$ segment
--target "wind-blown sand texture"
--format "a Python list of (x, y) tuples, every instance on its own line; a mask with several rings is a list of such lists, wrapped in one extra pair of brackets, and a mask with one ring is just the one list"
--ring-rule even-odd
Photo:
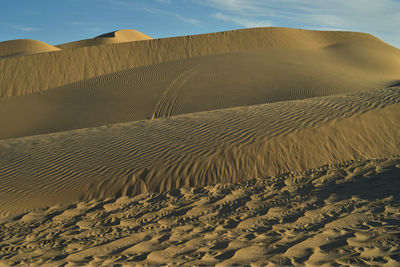
[(11, 264), (47, 263), (104, 264), (233, 264), (348, 264), (397, 266), (400, 262), (400, 202), (400, 51), (370, 35), (361, 33), (312, 31), (282, 28), (258, 28), (202, 35), (156, 39), (132, 30), (117, 31), (91, 39), (61, 45), (38, 48), (28, 40), (19, 48), (11, 41), (0, 43), (0, 170), (0, 263)]
[(400, 157), (392, 157), (327, 165), (314, 169), (258, 179), (253, 179), (237, 184), (220, 184), (197, 189), (181, 189), (159, 194), (144, 194), (134, 197), (109, 198), (101, 201), (85, 201), (63, 207), (57, 206), (22, 214), (12, 219), (2, 221), (0, 231), (0, 254), (5, 265), (20, 264), (39, 264), (62, 265), (66, 263), (77, 265), (151, 264), (196, 265), (215, 265), (230, 266), (236, 264), (243, 265), (253, 263), (257, 265), (288, 266), (297, 264), (310, 266), (333, 265), (358, 266), (398, 266), (400, 259), (400, 207), (398, 189), (400, 185)]

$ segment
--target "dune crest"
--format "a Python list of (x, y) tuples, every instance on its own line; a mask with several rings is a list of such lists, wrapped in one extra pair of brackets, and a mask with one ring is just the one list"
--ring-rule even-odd
[(119, 42), (136, 41), (154, 39), (138, 31), (130, 29), (123, 29), (125, 30), (120, 30), (104, 34), (101, 35), (96, 37), (96, 39), (105, 38), (113, 38)]
[(3, 58), (15, 56), (20, 56), (36, 54), (49, 52), (60, 51), (60, 48), (51, 45), (40, 41), (27, 39), (18, 39), (16, 40), (12, 40), (8, 41), (0, 42), (0, 59)]
[(130, 29), (126, 29), (124, 30), (120, 30), (104, 34), (91, 39), (87, 39), (68, 43), (62, 44), (57, 45), (57, 47), (64, 50), (68, 49), (72, 49), (84, 47), (102, 45), (109, 44), (113, 44), (125, 42), (130, 42), (146, 40), (154, 39), (138, 31)]

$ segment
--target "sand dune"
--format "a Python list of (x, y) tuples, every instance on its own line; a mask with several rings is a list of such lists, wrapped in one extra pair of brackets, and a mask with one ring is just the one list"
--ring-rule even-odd
[(154, 39), (133, 30), (117, 31), (94, 38), (51, 47), (35, 41), (19, 40), (0, 43), (0, 187), (0, 264), (78, 264), (131, 264), (243, 265), (251, 263), (258, 265), (331, 265), (340, 264), (397, 266), (400, 262), (399, 231), (400, 105), (400, 51), (369, 34), (350, 32), (331, 32), (276, 28), (257, 28), (192, 36)]
[[(55, 53), (41, 54), (22, 59), (14, 58), (8, 58), (0, 61), (0, 96), (16, 96), (45, 90), (105, 74), (158, 63), (201, 56), (275, 48), (285, 49), (292, 48), (321, 48), (340, 43), (350, 43), (359, 44), (370, 43), (384, 55), (389, 54), (391, 59), (389, 64), (398, 64), (400, 56), (400, 51), (390, 46), (371, 35), (351, 32), (334, 32), (312, 31), (282, 28), (254, 28), (256, 29), (241, 30), (218, 33), (141, 41), (142, 42), (127, 42), (101, 46), (92, 46), (66, 50)], [(392, 74), (396, 74), (399, 69), (391, 69)]]
[(108, 44), (137, 41), (148, 40), (152, 39), (152, 38), (142, 33), (135, 30), (128, 29), (124, 30), (120, 30), (101, 35), (92, 39), (83, 40), (62, 44), (57, 45), (57, 47), (64, 50), (90, 46), (94, 46)]
[[(104, 75), (34, 94), (0, 99), (0, 125), (9, 125), (0, 134), (0, 138), (18, 137), (119, 123), (152, 118), (167, 117), (180, 114), (234, 107), (323, 96), (349, 92), (354, 92), (386, 87), (393, 84), (400, 75), (400, 61), (390, 60), (390, 54), (373, 47), (360, 45), (344, 44), (339, 46), (316, 49), (267, 49), (254, 51), (230, 53), (192, 58), (140, 67)], [(351, 51), (357, 49), (364, 49), (362, 53), (356, 54)]]
[(4, 213), (15, 213), (43, 206), (99, 197), (113, 197), (120, 194), (136, 194), (148, 191), (158, 192), (186, 186), (201, 186), (224, 182), (237, 182), (256, 177), (262, 177), (316, 167), (320, 165), (349, 160), (356, 158), (383, 157), (398, 153), (400, 146), (400, 96), (398, 88), (393, 88), (295, 101), (289, 101), (182, 115), (164, 119), (146, 120), (115, 125), (0, 141), (0, 192), (1, 198), (0, 210)]
[(15, 40), (0, 42), (0, 60), (7, 57), (11, 57), (27, 55), (43, 53), (55, 51), (60, 51), (60, 49), (56, 47), (46, 43), (40, 41), (27, 39), (19, 39)]

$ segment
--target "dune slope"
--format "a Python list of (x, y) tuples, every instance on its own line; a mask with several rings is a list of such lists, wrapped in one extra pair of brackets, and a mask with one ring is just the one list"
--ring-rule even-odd
[(392, 88), (294, 101), (289, 101), (181, 115), (153, 120), (146, 120), (96, 128), (34, 136), (0, 141), (0, 208), (3, 214), (15, 213), (57, 203), (69, 203), (77, 200), (147, 192), (158, 192), (181, 187), (198, 186), (226, 182), (237, 182), (256, 177), (261, 177), (316, 167), (320, 165), (360, 158), (391, 156), (398, 153), (400, 146), (400, 97), (398, 88)]
[[(287, 49), (275, 48), (253, 51), (230, 53), (198, 57), (134, 68), (129, 70), (104, 75), (38, 93), (9, 98), (0, 99), (0, 125), (8, 125), (0, 133), (0, 138), (11, 138), (98, 126), (130, 121), (171, 116), (180, 114), (234, 107), (323, 96), (349, 92), (365, 91), (378, 88), (384, 88), (394, 83), (400, 75), (400, 64), (388, 52), (367, 45), (345, 44), (340, 46), (308, 49)], [(349, 60), (349, 55), (356, 49), (365, 49)]]
[(0, 97), (24, 95), (28, 93), (44, 91), (48, 89), (109, 73), (126, 70), (136, 67), (177, 60), (201, 56), (213, 55), (234, 52), (240, 52), (273, 48), (316, 48), (326, 47), (341, 43), (363, 44), (367, 43), (379, 50), (383, 54), (390, 54), (391, 61), (399, 65), (400, 57), (400, 51), (390, 46), (371, 35), (351, 32), (335, 32), (313, 31), (282, 28), (257, 28), (200, 35), (120, 43), (107, 45), (94, 46), (63, 50), (58, 53), (51, 53), (36, 55), (21, 59), (15, 58), (7, 58), (0, 61)]

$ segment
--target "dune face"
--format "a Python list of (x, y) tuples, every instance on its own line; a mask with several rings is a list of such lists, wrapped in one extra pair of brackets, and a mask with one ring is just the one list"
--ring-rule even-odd
[(43, 53), (55, 51), (59, 51), (60, 49), (56, 47), (40, 41), (35, 40), (23, 39), (18, 39), (20, 40), (15, 40), (0, 42), (0, 60), (7, 57), (19, 56)]
[[(252, 177), (262, 177), (313, 168), (333, 162), (340, 162), (358, 158), (385, 157), (396, 154), (400, 147), (398, 136), (400, 132), (400, 91), (396, 88), (310, 99), (299, 101), (289, 101), (246, 107), (180, 115), (167, 119), (147, 120), (94, 128), (14, 139), (7, 139), (0, 142), (0, 165), (3, 188), (1, 192), (4, 201), (0, 205), (2, 211), (24, 211), (50, 204), (102, 197), (149, 192), (161, 192), (182, 187), (197, 187), (224, 182), (240, 182)], [(26, 193), (16, 195), (15, 190)]]
[[(125, 42), (112, 45), (84, 47), (73, 50), (68, 49), (58, 53), (38, 55), (23, 59), (11, 58), (0, 61), (0, 75), (1, 89), (0, 96), (17, 96), (35, 92), (41, 92), (56, 87), (110, 73), (153, 64), (196, 57), (246, 51), (276, 48), (283, 49), (298, 48), (311, 49), (328, 47), (334, 44), (347, 42), (354, 45), (370, 43), (384, 55), (387, 54), (392, 59), (386, 64), (399, 64), (400, 51), (384, 43), (371, 35), (351, 32), (324, 32), (279, 28), (255, 28), (257, 29), (242, 30), (202, 35), (150, 40), (138, 42)], [(398, 69), (391, 68), (387, 75), (394, 75), (398, 74)], [(26, 69), (33, 64), (35, 69)], [(24, 77), (19, 76), (22, 70)], [(346, 60), (345, 54), (341, 59)], [(368, 52), (364, 56), (368, 59)]]
[[(354, 37), (351, 32), (345, 40), (338, 32), (338, 43), (322, 47), (306, 43), (298, 47), (286, 47), (283, 39), (281, 48), (269, 47), (274, 44), (264, 44), (266, 48), (248, 51), (220, 53), (214, 55), (200, 56), (139, 67), (103, 75), (32, 94), (26, 94), (17, 98), (3, 98), (0, 103), (0, 124), (8, 124), (7, 128), (0, 132), (0, 138), (9, 138), (56, 132), (154, 118), (167, 117), (175, 115), (227, 108), (332, 95), (388, 87), (400, 76), (400, 52), (367, 35), (360, 35), (368, 40), (350, 42)], [(169, 40), (154, 40), (144, 44), (150, 46), (155, 42), (185, 42), (185, 37)], [(193, 45), (211, 36), (206, 35), (192, 41)], [(122, 45), (135, 46), (140, 43), (133, 42)], [(217, 45), (222, 46), (222, 41), (212, 39)], [(274, 38), (284, 38), (272, 31)], [(326, 33), (318, 31), (320, 40)], [(101, 66), (109, 66), (111, 58)], [(102, 51), (107, 49), (111, 46), (101, 46)], [(124, 58), (120, 62), (134, 62)], [(63, 74), (60, 79), (71, 76)], [(167, 57), (169, 49), (163, 52)], [(48, 76), (47, 72), (39, 76)], [(252, 47), (246, 46), (246, 51)], [(231, 48), (225, 47), (226, 52)], [(329, 43), (336, 42), (329, 39)], [(78, 49), (73, 51), (82, 52)], [(244, 32), (233, 32), (237, 34)]]
[(55, 53), (43, 52), (10, 58), (10, 46), (0, 50), (5, 55), (0, 62), (0, 131), (0, 264), (130, 264), (243, 265), (251, 263), (258, 265), (320, 265), (324, 264), (395, 265), (400, 263), (399, 231), (400, 219), (399, 185), (400, 153), (400, 51), (368, 34), (349, 32), (330, 32), (277, 28), (258, 28), (192, 36), (154, 39), (134, 30), (123, 30), (101, 35), (96, 38), (58, 45)]

